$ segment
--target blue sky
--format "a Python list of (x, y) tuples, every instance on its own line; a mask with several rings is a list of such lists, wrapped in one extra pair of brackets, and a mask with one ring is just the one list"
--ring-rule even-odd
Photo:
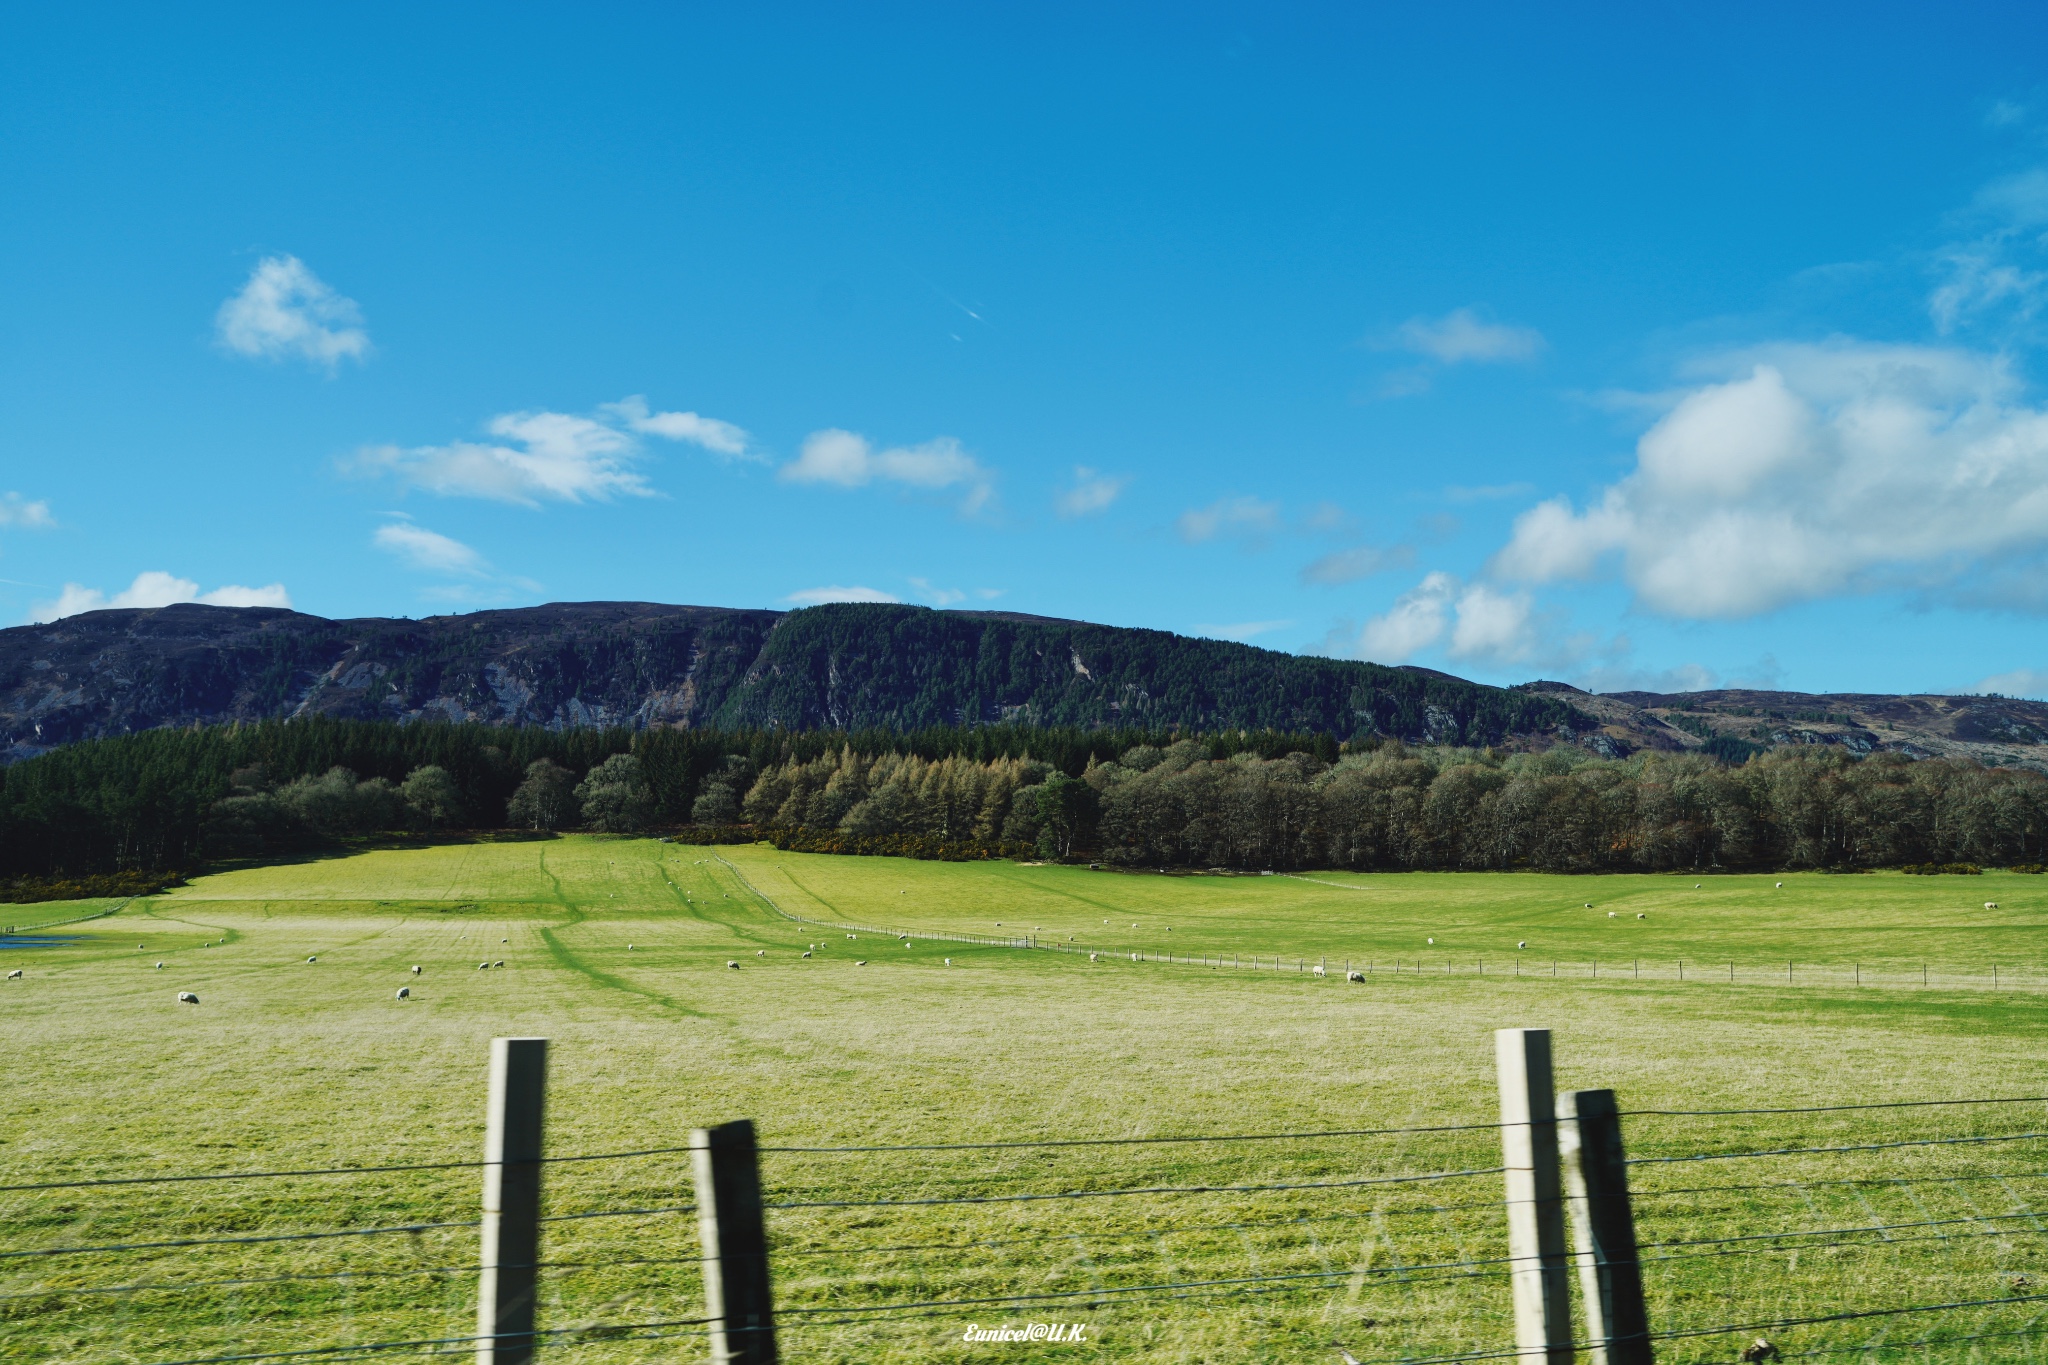
[(2034, 5), (1309, 7), (347, 7), (15, 13), (0, 70), (0, 621), (22, 622), (107, 604), (282, 602), (324, 616), (431, 614), (557, 600), (628, 599), (769, 607), (859, 595), (1155, 627), (1510, 681), (1553, 676), (1608, 690), (1751, 684), (1815, 690), (2048, 692), (2048, 334), (2048, 12)]

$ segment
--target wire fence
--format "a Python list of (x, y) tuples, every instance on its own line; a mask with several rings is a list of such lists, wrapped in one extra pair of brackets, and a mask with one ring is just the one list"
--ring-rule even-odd
[[(1030, 1135), (997, 1142), (750, 1146), (773, 1281), (773, 1330), (790, 1360), (957, 1359), (974, 1332), (1040, 1331), (1040, 1343), (1095, 1342), (1116, 1358), (1319, 1359), (1412, 1365), (1514, 1358), (1522, 1329), (1509, 1284), (1530, 1265), (1515, 1237), (1509, 1138), (1521, 1123), (1505, 1111), (1501, 1122), (1128, 1136)], [(478, 1182), (512, 1157), (17, 1180), (0, 1187), (0, 1358), (186, 1365), (456, 1355), (587, 1363), (708, 1358), (715, 1338), (746, 1348), (747, 1326), (716, 1306), (704, 1269), (710, 1213), (697, 1142), (541, 1155), (537, 1234), (525, 1261), (494, 1263), (536, 1281), (531, 1334), (477, 1326), (495, 1210), (479, 1213)], [(2032, 1360), (2048, 1351), (2048, 1131), (2040, 1095), (1778, 1107), (1624, 1110), (1636, 1258), (1654, 1358), (1688, 1362), (1800, 1356)]]
[(895, 927), (838, 919), (820, 919), (793, 912), (758, 887), (736, 863), (714, 856), (741, 887), (775, 915), (793, 923), (845, 934), (858, 945), (860, 935), (904, 945), (920, 941), (1080, 955), (1095, 960), (1161, 964), (1234, 972), (1263, 972), (1365, 982), (1377, 977), (1660, 982), (1701, 985), (1725, 984), (1785, 988), (1958, 990), (2048, 992), (2048, 971), (2026, 962), (1956, 966), (1923, 961), (1817, 962), (1628, 957), (1615, 959), (1561, 958), (1514, 949), (1498, 956), (1437, 954), (1381, 958), (1334, 955), (1190, 951), (1125, 941), (1089, 943), (1044, 936), (1036, 929), (1001, 935)]

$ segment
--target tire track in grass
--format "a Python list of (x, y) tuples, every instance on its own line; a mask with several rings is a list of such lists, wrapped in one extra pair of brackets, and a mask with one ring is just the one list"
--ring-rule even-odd
[[(560, 939), (551, 927), (544, 925), (539, 930), (540, 938), (557, 964), (566, 969), (578, 973), (598, 985), (638, 996), (688, 1016), (732, 1025), (735, 1021), (691, 1007), (667, 995), (635, 984), (589, 963)], [(589, 917), (568, 898), (559, 879), (547, 866), (545, 848), (540, 853), (539, 869), (552, 885), (555, 899), (569, 918), (562, 927), (569, 928), (585, 923)]]

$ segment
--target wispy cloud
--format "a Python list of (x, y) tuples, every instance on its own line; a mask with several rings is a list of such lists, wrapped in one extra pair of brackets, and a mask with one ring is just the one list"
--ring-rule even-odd
[(638, 467), (646, 459), (642, 435), (694, 444), (724, 458), (750, 458), (747, 434), (738, 426), (686, 412), (654, 412), (637, 396), (599, 407), (594, 417), (550, 411), (507, 413), (489, 420), (485, 430), (498, 441), (453, 443), (403, 448), (391, 444), (364, 448), (344, 464), (352, 472), (369, 475), (389, 474), (409, 486), (445, 496), (478, 498), (534, 507), (546, 502), (607, 501), (620, 496), (652, 497), (655, 493)]
[(1204, 508), (1186, 510), (1177, 520), (1176, 527), (1182, 539), (1193, 544), (1228, 538), (1240, 539), (1254, 545), (1261, 544), (1282, 527), (1280, 504), (1249, 496), (1234, 496), (1220, 499)]
[(797, 590), (785, 596), (784, 601), (800, 606), (812, 606), (830, 603), (900, 603), (901, 599), (891, 594), (863, 586), (843, 586), (835, 585)]
[(1984, 678), (1968, 691), (1976, 693), (1995, 693), (2005, 696), (2048, 699), (2048, 669), (2022, 668)]
[(1423, 358), (1421, 362), (1382, 373), (1373, 391), (1380, 398), (1406, 397), (1428, 392), (1441, 369), (1459, 365), (1512, 363), (1534, 361), (1547, 349), (1547, 342), (1537, 329), (1489, 321), (1472, 307), (1458, 308), (1440, 317), (1413, 317), (1392, 331), (1366, 343), (1378, 349), (1404, 351)]
[(602, 406), (600, 412), (615, 418), (632, 431), (696, 445), (714, 454), (727, 458), (765, 462), (765, 456), (751, 450), (749, 434), (737, 425), (686, 411), (651, 412), (644, 396), (632, 395), (616, 403)]
[(1284, 619), (1226, 624), (1198, 624), (1191, 628), (1198, 636), (1241, 642), (1295, 625), (1294, 619)]
[(488, 570), (488, 563), (475, 549), (457, 540), (405, 521), (397, 521), (379, 527), (372, 537), (373, 545), (396, 556), (414, 568), (430, 571), (479, 576)]
[(967, 593), (960, 589), (938, 587), (925, 578), (913, 577), (907, 581), (918, 590), (919, 595), (936, 607), (944, 608), (965, 600)]
[(1366, 545), (1358, 546), (1324, 555), (1303, 568), (1300, 575), (1302, 582), (1333, 586), (1351, 583), (1390, 569), (1405, 568), (1412, 564), (1415, 556), (1413, 547), (1402, 544), (1386, 547)]
[(1541, 333), (1531, 328), (1487, 322), (1473, 308), (1458, 308), (1439, 318), (1413, 317), (1398, 328), (1395, 336), (1401, 348), (1425, 356), (1443, 365), (1527, 361), (1541, 354), (1546, 345)]
[(968, 453), (957, 439), (946, 435), (918, 445), (875, 449), (864, 436), (838, 428), (814, 432), (803, 441), (798, 458), (779, 469), (778, 477), (787, 482), (857, 488), (879, 481), (925, 491), (960, 490), (959, 511), (971, 515), (984, 509), (994, 495), (994, 474)]
[(2048, 298), (2048, 244), (2040, 230), (2048, 221), (2048, 168), (2038, 167), (1994, 181), (1983, 188), (1957, 220), (1970, 234), (1941, 248), (1936, 254), (1938, 282), (1928, 297), (1928, 311), (1938, 330), (1945, 335), (1982, 323), (2024, 324), (2033, 321)]
[(1456, 504), (1506, 499), (1526, 496), (1535, 491), (1535, 485), (1527, 482), (1514, 482), (1498, 485), (1464, 486), (1453, 485), (1445, 488), (1443, 495), (1446, 501)]
[(0, 495), (0, 527), (11, 527), (29, 529), (39, 529), (52, 527), (56, 524), (47, 502), (42, 500), (28, 501), (15, 491)]
[(1105, 475), (1087, 466), (1076, 466), (1074, 470), (1074, 486), (1060, 493), (1055, 502), (1060, 516), (1072, 518), (1098, 514), (1108, 509), (1131, 480), (1126, 476)]
[(224, 349), (246, 356), (270, 359), (298, 358), (333, 371), (343, 360), (362, 361), (371, 348), (357, 303), (335, 292), (294, 255), (276, 255), (260, 261), (241, 290), (222, 304), (216, 316), (217, 337)]
[(226, 585), (201, 594), (198, 583), (156, 570), (139, 573), (128, 588), (112, 594), (76, 583), (66, 583), (57, 599), (32, 605), (30, 620), (43, 623), (94, 610), (132, 608), (154, 608), (189, 602), (232, 607), (291, 607), (289, 595), (281, 582), (262, 587)]

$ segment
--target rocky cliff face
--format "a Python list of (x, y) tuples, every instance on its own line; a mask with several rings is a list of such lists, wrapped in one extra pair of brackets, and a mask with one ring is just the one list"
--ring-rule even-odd
[(180, 605), (160, 609), (103, 611), (0, 632), (0, 748), (13, 759), (77, 740), (158, 727), (315, 714), (399, 720), (439, 719), (553, 727), (688, 724), (701, 719), (702, 692), (723, 693), (751, 662), (783, 613), (629, 603), (559, 605), (412, 621), (376, 618), (335, 621), (284, 610)]

